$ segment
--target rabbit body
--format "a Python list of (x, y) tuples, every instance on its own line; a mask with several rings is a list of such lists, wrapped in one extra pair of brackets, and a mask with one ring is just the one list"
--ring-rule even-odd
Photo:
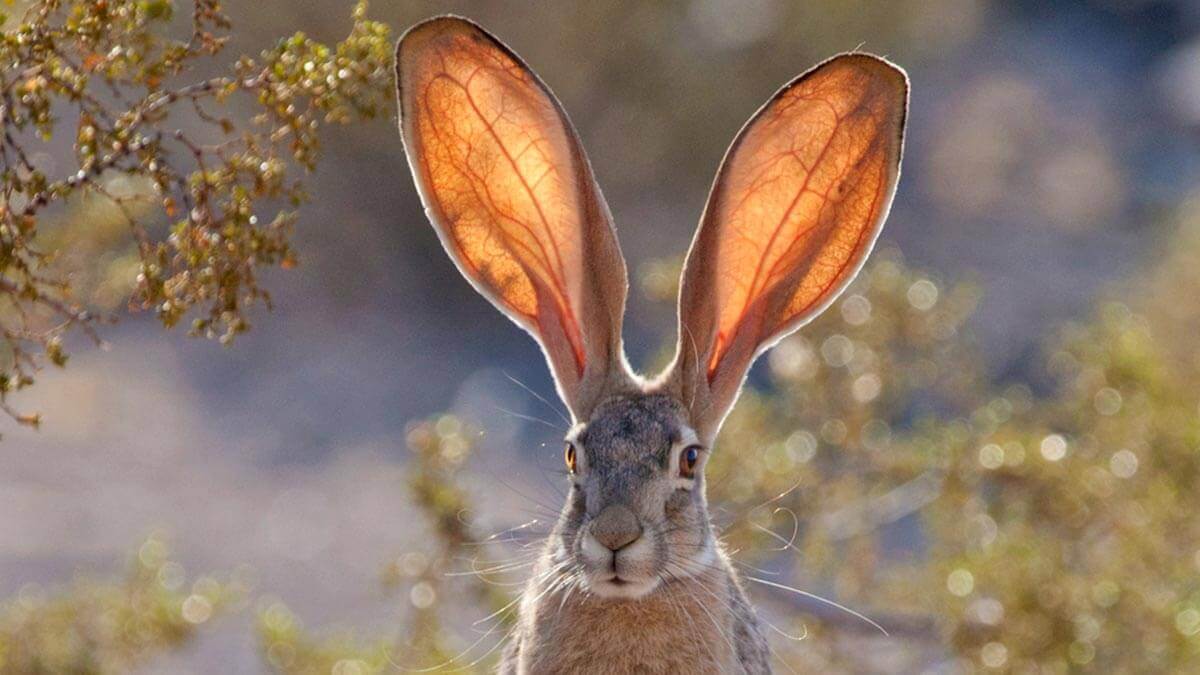
[(665, 371), (651, 381), (634, 374), (626, 362), (621, 334), (628, 280), (613, 223), (575, 129), (547, 86), (511, 50), (477, 25), (457, 17), (437, 17), (409, 29), (397, 46), (396, 65), (401, 135), (422, 204), (447, 253), (474, 288), (539, 342), (573, 425), (564, 440), (569, 486), (566, 503), (520, 601), (517, 622), (501, 663), (502, 673), (769, 673), (769, 648), (733, 568), (712, 531), (705, 496), (704, 470), (723, 420), (736, 401), (750, 366), (763, 351), (822, 312), (844, 290), (865, 261), (886, 219), (899, 176), (908, 91), (905, 72), (882, 58), (855, 52), (834, 57), (784, 86), (750, 120), (729, 146), (680, 277), (677, 353)]

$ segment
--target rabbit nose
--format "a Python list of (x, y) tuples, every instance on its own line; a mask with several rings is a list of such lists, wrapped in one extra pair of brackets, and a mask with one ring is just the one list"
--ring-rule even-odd
[(592, 536), (600, 543), (612, 551), (616, 551), (636, 541), (642, 534), (642, 528), (636, 515), (628, 507), (618, 504), (607, 506), (593, 521), (591, 529)]

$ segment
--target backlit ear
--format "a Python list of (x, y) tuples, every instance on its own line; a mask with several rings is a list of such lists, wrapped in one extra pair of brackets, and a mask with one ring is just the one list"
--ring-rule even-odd
[(608, 212), (576, 134), (553, 94), (516, 54), (475, 24), (456, 17), (439, 17), (413, 27), (398, 42), (396, 60), (401, 132), (414, 178), (429, 217), (449, 255), (476, 289), (541, 343), (561, 395), (576, 418), (586, 418), (601, 395), (630, 382), (621, 346), (621, 325), (627, 286), (626, 271)]
[(879, 57), (854, 53), (832, 58), (787, 85), (753, 116), (731, 145), (719, 171), (685, 265), (680, 292), (680, 344), (667, 382), (692, 409), (693, 423), (707, 436), (714, 436), (735, 400), (749, 367), (761, 352), (820, 313), (840, 294), (860, 268), (878, 236), (889, 209), (899, 174), (908, 91), (905, 72)]

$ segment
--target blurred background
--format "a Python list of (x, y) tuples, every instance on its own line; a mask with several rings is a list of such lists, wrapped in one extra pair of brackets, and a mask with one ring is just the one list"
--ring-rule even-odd
[[(632, 363), (644, 369), (660, 366), (674, 329), (673, 280), (724, 149), (745, 120), (783, 83), (834, 53), (858, 48), (887, 56), (908, 70), (913, 87), (903, 174), (876, 265), (828, 318), (757, 366), (750, 394), (722, 440), (723, 470), (751, 466), (758, 482), (714, 494), (732, 539), (785, 583), (823, 594), (897, 629), (889, 640), (814, 605), (777, 603), (770, 588), (750, 589), (781, 630), (772, 636), (783, 665), (839, 672), (949, 672), (1184, 671), (1200, 640), (1200, 537), (1185, 480), (1196, 475), (1199, 352), (1195, 342), (1200, 170), (1200, 4), (1186, 0), (808, 2), (709, 0), (651, 3), (377, 2), (370, 14), (399, 32), (425, 16), (452, 11), (475, 19), (513, 47), (556, 92), (580, 133), (614, 217), (633, 280), (625, 338)], [(471, 497), (473, 523), (483, 536), (546, 515), (560, 505), (560, 421), (552, 384), (535, 344), (473, 292), (442, 253), (413, 187), (391, 117), (329, 131), (296, 236), (300, 266), (266, 276), (276, 309), (253, 314), (253, 329), (229, 348), (164, 330), (150, 316), (130, 315), (102, 331), (112, 350), (82, 349), (15, 403), (43, 413), (41, 431), (0, 422), (0, 598), (42, 597), (79, 575), (109, 578), (150, 534), (168, 543), (181, 570), (244, 575), (260, 610), (279, 600), (317, 631), (383, 633), (430, 603), (403, 580), (400, 594), (380, 591), (381, 569), (411, 553), (432, 555), (408, 491), (415, 420), (434, 419), (435, 434), (467, 437), (475, 450), (454, 473)], [(185, 647), (151, 662), (147, 672), (257, 672), (296, 663), (267, 655), (247, 610), (213, 622)], [(252, 53), (297, 30), (334, 42), (348, 30), (349, 4), (260, 0), (226, 7), (235, 27), (229, 53)], [(737, 523), (799, 480), (791, 513), (752, 517), (792, 548)], [(1063, 588), (1047, 590), (1021, 562), (1039, 555)], [(1143, 541), (1122, 530), (1125, 497), (1136, 506)], [(812, 549), (819, 513), (840, 523)], [(1160, 435), (1169, 436), (1175, 464), (1156, 464)], [(450, 612), (450, 626), (485, 616), (462, 605)], [(1156, 554), (1176, 567), (1121, 567)], [(1077, 516), (1080, 529), (1055, 534), (1052, 523)], [(1081, 546), (1038, 553), (1042, 540)], [(836, 571), (851, 556), (870, 569)], [(1061, 513), (1077, 500), (1086, 515)]]

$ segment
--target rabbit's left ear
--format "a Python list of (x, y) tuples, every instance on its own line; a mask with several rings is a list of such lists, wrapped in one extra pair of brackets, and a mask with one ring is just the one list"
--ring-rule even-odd
[(691, 408), (692, 422), (702, 436), (715, 436), (755, 358), (772, 344), (818, 315), (843, 291), (862, 265), (883, 226), (898, 180), (908, 93), (907, 77), (901, 69), (878, 57), (855, 53), (831, 58), (783, 88), (744, 127), (727, 152), (685, 264), (680, 291), (680, 339), (674, 363), (664, 382)]
[(621, 329), (627, 286), (626, 268), (616, 240), (610, 216), (576, 134), (556, 99), (539, 78), (508, 47), (468, 20), (450, 16), (432, 19), (410, 29), (398, 43), (396, 61), (401, 131), (411, 169), (429, 218), (449, 255), (476, 289), (541, 343), (562, 398), (577, 419), (586, 419), (599, 398), (613, 390), (633, 386), (622, 352)]

